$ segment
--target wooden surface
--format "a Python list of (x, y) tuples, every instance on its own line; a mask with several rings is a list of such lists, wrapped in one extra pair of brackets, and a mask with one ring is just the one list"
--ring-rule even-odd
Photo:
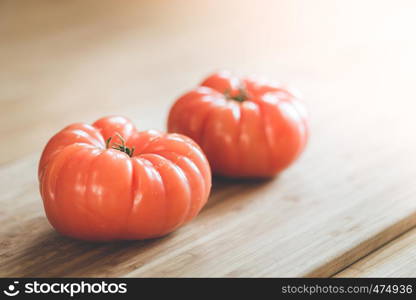
[(380, 249), (372, 253), (368, 256), (360, 260), (336, 275), (336, 277), (415, 277), (416, 271), (416, 259), (415, 255), (416, 251), (416, 229), (413, 229)]
[[(0, 152), (0, 276), (329, 276), (333, 275), (416, 225), (415, 177), (416, 121), (415, 58), (416, 44), (412, 1), (161, 1), (39, 1), (3, 1), (0, 5), (0, 129), (3, 142)], [(46, 220), (38, 190), (36, 175), (40, 152), (50, 136), (68, 124), (79, 121), (92, 122), (103, 115), (122, 114), (132, 119), (139, 128), (164, 129), (167, 111), (175, 98), (198, 83), (204, 76), (217, 69), (229, 69), (242, 74), (256, 73), (287, 82), (302, 91), (311, 112), (312, 137), (307, 150), (298, 162), (276, 179), (260, 182), (215, 180), (209, 203), (197, 219), (169, 236), (152, 241), (99, 244), (81, 242), (58, 236)], [(407, 271), (414, 275), (414, 268)]]

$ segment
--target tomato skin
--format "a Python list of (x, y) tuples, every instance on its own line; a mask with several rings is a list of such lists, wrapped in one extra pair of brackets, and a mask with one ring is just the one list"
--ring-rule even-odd
[[(41, 194), (48, 219), (54, 228), (64, 235), (84, 240), (99, 241), (134, 239), (148, 239), (166, 235), (195, 217), (206, 203), (211, 189), (211, 172), (208, 162), (198, 145), (189, 138), (178, 134), (167, 134), (152, 130), (139, 132), (127, 118), (117, 116), (103, 118), (90, 125), (82, 123), (73, 124), (63, 129), (50, 139), (43, 152), (39, 163), (38, 174)], [(131, 157), (126, 153), (111, 147), (119, 142), (115, 136), (117, 132), (124, 138), (127, 147), (136, 147)], [(106, 142), (109, 137), (113, 137), (107, 148)]]
[(288, 167), (302, 152), (306, 145), (309, 134), (308, 115), (304, 104), (292, 92), (280, 85), (251, 78), (239, 78), (228, 72), (224, 71), (210, 75), (197, 87), (179, 98), (170, 109), (167, 126), (169, 132), (175, 132), (188, 136), (198, 143), (204, 151), (208, 159), (214, 174), (228, 177), (241, 178), (253, 178), (272, 177)]

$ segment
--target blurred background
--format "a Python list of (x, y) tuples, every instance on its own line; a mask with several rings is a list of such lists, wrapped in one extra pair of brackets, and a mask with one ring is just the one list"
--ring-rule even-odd
[[(391, 130), (392, 124), (412, 117), (415, 108), (414, 71), (416, 66), (415, 51), (414, 19), (415, 7), (413, 1), (341, 1), (326, 0), (308, 1), (296, 0), (256, 1), (177, 0), (171, 1), (22, 1), (0, 0), (0, 132), (13, 147), (1, 147), (0, 162), (4, 163), (41, 148), (52, 134), (67, 124), (78, 121), (91, 122), (102, 115), (123, 114), (134, 120), (139, 128), (153, 128), (164, 129), (167, 110), (174, 99), (197, 84), (208, 74), (219, 69), (227, 69), (242, 74), (258, 74), (290, 84), (300, 90), (311, 109), (313, 119), (329, 117), (319, 125), (325, 128), (331, 122), (341, 122), (339, 129), (364, 131), (369, 139), (380, 133), (374, 131)], [(402, 129), (408, 129), (410, 124), (400, 124)]]
[[(408, 0), (255, 0), (170, 0), (126, 1), (78, 0), (64, 1), (42, 0), (0, 0), (0, 132), (2, 139), (0, 150), (0, 182), (2, 191), (0, 217), (0, 258), (8, 260), (1, 264), (0, 275), (133, 276), (297, 276), (308, 275), (331, 276), (416, 225), (415, 179), (416, 125), (416, 34), (416, 1)], [(149, 243), (131, 243), (127, 245), (92, 245), (65, 239), (55, 234), (45, 219), (37, 185), (36, 172), (41, 150), (52, 135), (72, 122), (92, 122), (105, 115), (121, 114), (133, 120), (139, 129), (165, 129), (168, 110), (175, 99), (196, 85), (209, 73), (225, 68), (242, 75), (255, 74), (283, 82), (301, 91), (311, 114), (311, 140), (300, 160), (276, 180), (265, 183), (216, 183), (208, 205), (194, 222), (169, 237)], [(414, 255), (406, 255), (403, 268), (407, 270)]]

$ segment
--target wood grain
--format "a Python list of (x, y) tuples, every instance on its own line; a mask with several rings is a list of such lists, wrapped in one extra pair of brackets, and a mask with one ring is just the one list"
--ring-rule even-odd
[(416, 260), (415, 256), (416, 246), (416, 230), (414, 229), (399, 237), (385, 246), (365, 257), (347, 268), (334, 276), (336, 277), (416, 277)]
[[(235, 277), (258, 276), (331, 276), (416, 225), (415, 178), (415, 98), (414, 79), (416, 40), (412, 31), (416, 22), (411, 13), (414, 3), (407, 1), (350, 1), (168, 1), (128, 1), (121, 5), (116, 1), (0, 1), (0, 132), (4, 142), (0, 150), (0, 276), (182, 276), (187, 277), (224, 276)], [(207, 73), (224, 68), (245, 74), (256, 73), (287, 82), (301, 90), (310, 109), (312, 136), (306, 152), (297, 163), (277, 178), (261, 182), (216, 179), (208, 205), (197, 219), (169, 236), (151, 241), (98, 244), (75, 241), (57, 235), (45, 219), (36, 179), (37, 164), (42, 148), (51, 135), (69, 123), (81, 121), (92, 122), (103, 115), (122, 114), (133, 120), (139, 128), (164, 129), (167, 111), (175, 98), (198, 83)]]

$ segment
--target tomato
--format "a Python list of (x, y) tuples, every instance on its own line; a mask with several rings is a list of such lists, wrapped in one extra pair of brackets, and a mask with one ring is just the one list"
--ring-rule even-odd
[(304, 104), (289, 90), (280, 85), (252, 78), (239, 78), (227, 72), (219, 72), (208, 77), (199, 86), (179, 98), (174, 104), (169, 113), (168, 124), (168, 131), (180, 133), (188, 136), (197, 142), (204, 151), (210, 163), (213, 173), (220, 175), (232, 177), (271, 177), (288, 167), (302, 153), (308, 138), (308, 118)]
[(211, 188), (211, 173), (208, 162), (199, 147), (190, 138), (177, 134), (169, 134), (151, 130), (138, 132), (130, 120), (120, 116), (104, 117), (91, 125), (82, 123), (72, 124), (56, 134), (47, 144), (40, 159), (38, 176), (40, 184), (40, 189), (47, 217), (54, 228), (64, 235), (80, 239), (101, 241), (127, 239), (145, 239), (159, 237), (171, 232), (196, 216), (206, 202)]

